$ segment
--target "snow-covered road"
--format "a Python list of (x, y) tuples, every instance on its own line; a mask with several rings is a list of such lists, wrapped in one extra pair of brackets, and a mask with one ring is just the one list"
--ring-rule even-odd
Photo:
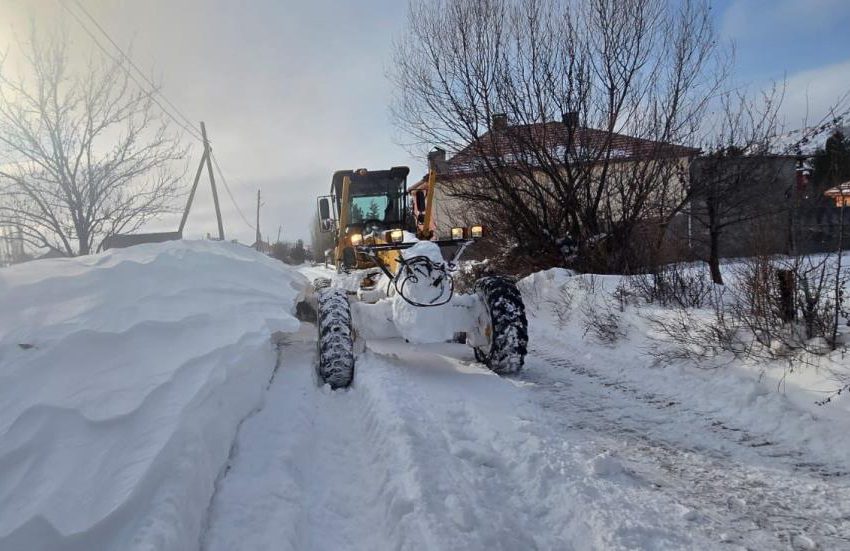
[(227, 473), (220, 482), (211, 507), (205, 549), (558, 549), (850, 549), (850, 508), (844, 496), (850, 488), (848, 465), (810, 460), (805, 453), (740, 429), (721, 418), (579, 365), (557, 343), (538, 337), (522, 376), (512, 379), (496, 377), (474, 361), (465, 345), (408, 345), (397, 339), (369, 341), (359, 357), (355, 387), (341, 393), (318, 387), (313, 370), (315, 345), (312, 326), (304, 326), (298, 336), (282, 349), (282, 361), (262, 410), (242, 424)]

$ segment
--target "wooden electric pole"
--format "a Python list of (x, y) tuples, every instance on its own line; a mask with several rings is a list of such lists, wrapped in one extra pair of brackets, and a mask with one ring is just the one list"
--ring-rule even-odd
[(200, 125), (204, 149), (193, 183), (186, 206), (183, 213), (178, 231), (181, 237), (183, 232), (194, 197), (204, 166), (206, 166), (210, 181), (217, 220), (219, 239), (223, 241), (225, 237), (217, 190), (211, 160), (211, 150), (206, 131), (204, 121)]

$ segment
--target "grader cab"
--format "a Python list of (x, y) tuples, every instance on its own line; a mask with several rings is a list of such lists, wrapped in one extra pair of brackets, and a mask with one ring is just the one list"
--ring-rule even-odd
[[(477, 281), (471, 294), (456, 296), (453, 276), (459, 268), (459, 260), (469, 245), (483, 235), (483, 226), (453, 227), (448, 235), (438, 240), (431, 229), (434, 205), (436, 173), (433, 156), (429, 156), (429, 174), (426, 189), (409, 196), (407, 188), (408, 167), (394, 167), (387, 170), (343, 170), (333, 173), (330, 194), (317, 198), (321, 230), (334, 234), (334, 246), (330, 254), (339, 274), (348, 274), (347, 278), (323, 278), (314, 282), (319, 338), (319, 377), (333, 388), (347, 387), (353, 382), (355, 359), (353, 343), (358, 332), (352, 325), (350, 300), (374, 303), (384, 300), (402, 300), (406, 308), (450, 308), (455, 320), (460, 319), (463, 339), (473, 348), (476, 358), (497, 373), (513, 373), (522, 368), (527, 347), (527, 322), (521, 295), (512, 279), (502, 276), (488, 276)], [(336, 284), (343, 279), (350, 283), (352, 274), (357, 281), (357, 288)], [(434, 323), (430, 316), (424, 323)]]

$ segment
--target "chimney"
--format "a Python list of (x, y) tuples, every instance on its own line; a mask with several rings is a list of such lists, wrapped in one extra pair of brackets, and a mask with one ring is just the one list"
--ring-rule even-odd
[(493, 130), (505, 130), (508, 126), (507, 115), (504, 113), (499, 113), (497, 114), (493, 114), (492, 117), (491, 126)]
[(570, 111), (562, 114), (562, 123), (570, 129), (572, 130), (577, 128), (579, 123), (579, 115), (577, 111)]
[(428, 159), (429, 167), (433, 166), (437, 173), (445, 172), (446, 160), (446, 152), (443, 148), (435, 147), (433, 151), (429, 152), (427, 157)]

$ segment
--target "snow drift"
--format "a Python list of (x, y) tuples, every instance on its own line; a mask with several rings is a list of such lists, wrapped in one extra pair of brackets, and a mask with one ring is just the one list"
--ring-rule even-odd
[(277, 359), (270, 335), (275, 331), (297, 331), (298, 323), (291, 313), (306, 280), (280, 263), (234, 243), (174, 242), (135, 247), (82, 258), (37, 261), (0, 271), (0, 504), (0, 549), (189, 549), (197, 546), (217, 475), (224, 468), (239, 422), (258, 406)]

